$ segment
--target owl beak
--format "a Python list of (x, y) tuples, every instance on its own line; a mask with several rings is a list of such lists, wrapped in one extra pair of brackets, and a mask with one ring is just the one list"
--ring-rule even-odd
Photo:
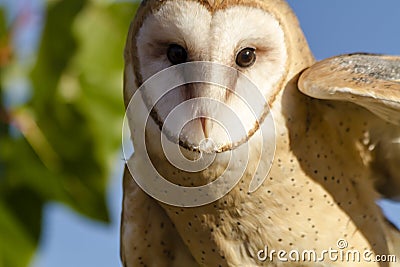
[(208, 138), (208, 134), (206, 126), (206, 118), (202, 117), (201, 116), (200, 121), (201, 125), (203, 133), (204, 133), (205, 138)]

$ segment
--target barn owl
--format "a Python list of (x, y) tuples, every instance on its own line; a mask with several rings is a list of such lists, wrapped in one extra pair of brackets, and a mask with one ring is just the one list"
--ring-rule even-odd
[[(375, 202), (381, 195), (394, 198), (400, 196), (400, 145), (400, 61), (398, 57), (367, 54), (343, 55), (315, 62), (294, 14), (284, 0), (147, 0), (142, 2), (130, 27), (125, 50), (124, 97), (130, 131), (135, 151), (127, 162), (123, 183), (124, 192), (121, 225), (121, 257), (123, 266), (398, 266), (399, 262), (378, 262), (376, 256), (400, 255), (400, 233), (384, 217)], [(351, 258), (355, 251), (359, 251), (361, 259)], [(222, 177), (225, 182), (213, 183)], [(229, 185), (229, 177), (236, 177)]]

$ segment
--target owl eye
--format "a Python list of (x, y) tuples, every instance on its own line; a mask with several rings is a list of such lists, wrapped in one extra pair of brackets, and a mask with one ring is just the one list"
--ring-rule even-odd
[(176, 44), (172, 44), (168, 46), (167, 54), (168, 60), (174, 65), (180, 64), (186, 62), (187, 58), (187, 53), (185, 49), (181, 46)]
[(253, 48), (244, 48), (237, 54), (236, 59), (236, 64), (239, 66), (244, 68), (252, 66), (255, 62), (256, 60), (256, 56), (255, 49)]

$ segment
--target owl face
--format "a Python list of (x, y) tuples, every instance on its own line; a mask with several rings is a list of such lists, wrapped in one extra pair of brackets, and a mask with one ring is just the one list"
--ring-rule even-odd
[[(205, 139), (212, 140), (212, 150), (219, 151), (223, 148), (231, 149), (241, 141), (248, 140), (268, 113), (268, 103), (273, 99), (286, 75), (288, 57), (284, 33), (280, 23), (273, 15), (258, 7), (249, 5), (233, 5), (214, 10), (202, 2), (190, 1), (164, 1), (162, 5), (154, 9), (145, 16), (134, 38), (136, 49), (137, 65), (133, 66), (141, 76), (136, 78), (141, 84), (160, 71), (179, 66), (171, 75), (171, 79), (185, 80), (187, 70), (183, 66), (191, 62), (204, 62), (211, 63), (195, 70), (205, 73), (205, 77), (217, 76), (226, 86), (203, 82), (183, 84), (172, 89), (159, 87), (155, 89), (164, 95), (158, 100), (150, 91), (143, 90), (144, 97), (151, 106), (153, 120), (168, 132), (174, 132), (171, 128), (174, 123), (166, 123), (168, 116), (178, 119), (183, 113), (188, 120), (179, 131), (178, 142), (188, 149), (196, 150)], [(231, 124), (239, 124), (235, 133), (235, 127), (226, 127), (231, 117)]]

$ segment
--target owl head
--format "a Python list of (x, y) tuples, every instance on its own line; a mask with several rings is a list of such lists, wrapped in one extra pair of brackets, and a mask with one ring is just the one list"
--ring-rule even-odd
[[(125, 66), (124, 97), (126, 106), (139, 87), (143, 87), (141, 91), (142, 97), (151, 115), (151, 120), (172, 139), (183, 147), (192, 150), (200, 149), (205, 140), (211, 140), (211, 151), (221, 151), (233, 149), (250, 138), (259, 128), (270, 111), (278, 94), (284, 89), (289, 81), (302, 70), (314, 61), (295, 16), (286, 2), (279, 0), (222, 0), (216, 1), (208, 0), (149, 0), (142, 2), (130, 27), (125, 49)], [(159, 77), (162, 72), (167, 74), (168, 79), (178, 81), (173, 89), (162, 86), (169, 81), (155, 83), (146, 87), (146, 82)], [(186, 83), (188, 76), (202, 76), (202, 81), (191, 80)], [(178, 124), (180, 129), (174, 129)]]

